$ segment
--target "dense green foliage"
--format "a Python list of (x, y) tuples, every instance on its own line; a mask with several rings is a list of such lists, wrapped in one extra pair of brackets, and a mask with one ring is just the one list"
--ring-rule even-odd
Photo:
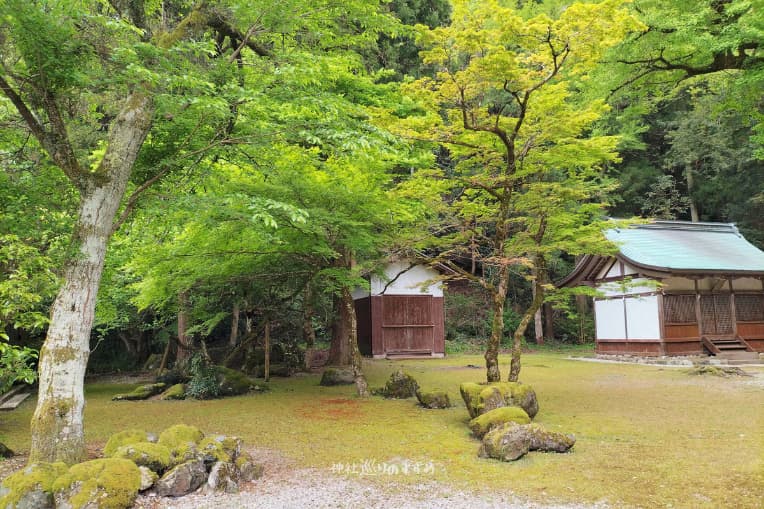
[[(93, 359), (102, 369), (131, 368), (175, 341), (178, 310), (185, 305), (189, 337), (209, 342), (223, 359), (237, 343), (262, 341), (264, 322), (272, 328), (273, 342), (293, 345), (314, 334), (328, 341), (341, 289), (359, 286), (392, 254), (413, 254), (445, 263), (490, 292), (454, 292), (449, 308), (449, 343), (455, 350), (466, 340), (483, 349), (492, 329), (502, 346), (527, 335), (523, 317), (545, 299), (555, 305), (552, 336), (565, 341), (580, 340), (586, 318), (575, 314), (571, 295), (556, 295), (550, 283), (570, 269), (574, 255), (607, 249), (598, 233), (605, 215), (737, 222), (748, 239), (764, 246), (764, 107), (762, 103), (764, 18), (760, 1), (732, 0), (574, 2), (562, 0), (447, 2), (442, 0), (221, 2), (208, 11), (184, 2), (45, 2), (6, 1), (0, 8), (1, 75), (47, 127), (50, 102), (56, 103), (78, 166), (97, 174), (107, 150), (108, 136), (124, 96), (139, 87), (151, 90), (155, 107), (151, 129), (134, 166), (107, 257), (94, 326)], [(72, 247), (79, 184), (29, 131), (6, 88), (0, 102), (0, 323), (11, 342), (38, 347)]]

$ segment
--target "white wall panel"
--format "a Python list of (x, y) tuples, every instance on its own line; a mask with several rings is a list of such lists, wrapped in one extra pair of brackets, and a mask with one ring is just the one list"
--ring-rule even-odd
[(658, 301), (658, 296), (647, 296), (643, 297), (629, 297), (625, 299), (626, 316), (627, 339), (660, 339), (660, 329)]
[(624, 312), (624, 305), (622, 299), (609, 299), (607, 300), (595, 300), (594, 304), (596, 319), (596, 333), (597, 339), (626, 339), (626, 334)]

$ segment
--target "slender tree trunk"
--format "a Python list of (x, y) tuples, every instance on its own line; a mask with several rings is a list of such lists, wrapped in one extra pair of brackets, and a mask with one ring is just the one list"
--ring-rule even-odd
[(510, 382), (518, 382), (521, 366), (521, 352), (522, 342), (527, 328), (539, 309), (543, 303), (544, 295), (544, 291), (540, 277), (540, 271), (537, 271), (536, 279), (534, 282), (534, 296), (530, 306), (523, 315), (519, 324), (513, 335), (513, 342), (511, 356), (510, 370), (508, 378)]
[[(534, 324), (535, 340), (537, 345), (543, 345), (544, 341), (544, 333), (542, 317), (542, 310), (543, 306), (540, 306), (536, 311), (534, 315)], [(534, 301), (537, 292), (535, 283), (532, 287), (533, 297)]]
[(233, 347), (237, 345), (238, 339), (238, 330), (240, 310), (238, 301), (233, 304), (231, 326), (231, 331), (229, 339), (229, 345)]
[(504, 330), (504, 310), (509, 280), (509, 269), (507, 265), (502, 264), (499, 270), (499, 280), (493, 293), (493, 316), (491, 333), (484, 357), (486, 362), (486, 377), (488, 382), (496, 382), (501, 381), (501, 376), (498, 359), (498, 353)]
[(312, 284), (310, 282), (306, 285), (303, 297), (302, 335), (306, 346), (304, 361), (305, 363), (305, 369), (311, 369), (313, 361), (316, 333), (313, 324), (314, 309), (312, 304), (313, 298)]
[(191, 338), (187, 335), (188, 321), (188, 308), (189, 304), (187, 291), (181, 291), (178, 295), (177, 331), (178, 341), (178, 346), (176, 356), (176, 367), (180, 367), (184, 368), (188, 363), (192, 351), (191, 344)]
[(555, 337), (554, 316), (554, 309), (550, 303), (544, 303), (542, 307), (544, 311), (544, 318), (545, 322), (544, 331), (544, 336), (545, 340), (553, 341)]
[(150, 98), (144, 94), (132, 93), (111, 127), (106, 153), (97, 173), (83, 176), (78, 214), (75, 229), (74, 240), (78, 245), (78, 253), (67, 262), (64, 273), (64, 282), (52, 306), (50, 326), (40, 354), (38, 402), (31, 423), (32, 436), (29, 462), (56, 462), (75, 463), (85, 458), (83, 411), (84, 407), (84, 378), (89, 352), (89, 344), (95, 309), (95, 303), (103, 268), (108, 241), (112, 233), (113, 223), (137, 155), (150, 128), (153, 114)]
[(575, 299), (576, 303), (577, 312), (578, 320), (578, 343), (583, 345), (586, 341), (585, 320), (588, 309), (587, 297), (584, 295), (576, 295)]
[[(687, 167), (686, 170), (686, 180), (688, 191), (688, 198), (690, 207), (691, 221), (694, 222), (699, 222), (699, 215), (696, 201), (694, 197), (694, 190), (695, 186), (694, 179), (694, 169)], [(701, 162), (697, 161), (695, 165), (699, 166)]]
[(267, 382), (269, 381), (270, 373), (270, 355), (271, 351), (270, 338), (270, 328), (271, 330), (270, 320), (266, 317), (264, 328), (264, 381)]

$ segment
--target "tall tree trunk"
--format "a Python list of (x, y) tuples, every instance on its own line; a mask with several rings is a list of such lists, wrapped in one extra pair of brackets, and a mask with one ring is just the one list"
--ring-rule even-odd
[(554, 309), (550, 303), (544, 303), (542, 307), (544, 312), (544, 319), (545, 323), (544, 330), (544, 336), (545, 340), (553, 341), (555, 337), (554, 316)]
[(578, 323), (578, 343), (582, 344), (586, 343), (585, 318), (588, 311), (588, 307), (587, 298), (585, 295), (576, 295), (575, 299), (577, 311)]
[(305, 365), (305, 369), (311, 369), (313, 361), (316, 333), (313, 324), (314, 309), (313, 306), (313, 292), (312, 285), (310, 282), (306, 285), (303, 297), (302, 335), (306, 346), (304, 359)]
[[(699, 222), (699, 214), (696, 201), (694, 197), (694, 190), (695, 186), (694, 179), (694, 169), (687, 166), (686, 171), (686, 180), (688, 191), (688, 197), (690, 209), (691, 219), (692, 222)], [(696, 161), (696, 166), (700, 166), (700, 161)]]
[(238, 339), (238, 330), (240, 310), (238, 301), (233, 304), (231, 324), (231, 331), (229, 339), (229, 345), (233, 347), (237, 345)]
[[(537, 345), (543, 345), (544, 341), (544, 331), (542, 317), (542, 310), (543, 306), (540, 306), (536, 311), (534, 315), (534, 326), (535, 340)], [(535, 301), (536, 294), (537, 292), (535, 283), (532, 287), (533, 293), (533, 298)]]
[(188, 308), (189, 304), (187, 291), (181, 291), (178, 295), (177, 329), (178, 341), (178, 347), (176, 355), (176, 365), (185, 368), (189, 361), (192, 352), (191, 343), (191, 338), (187, 335), (188, 323)]
[(113, 223), (136, 158), (151, 125), (153, 110), (149, 96), (141, 93), (132, 93), (111, 127), (106, 153), (100, 166), (94, 174), (84, 174), (74, 238), (79, 250), (66, 264), (63, 284), (52, 306), (50, 327), (40, 353), (38, 402), (31, 423), (32, 438), (29, 463), (62, 461), (71, 464), (81, 461), (85, 456), (83, 412), (84, 406), (84, 378), (89, 352), (90, 335), (94, 318), (96, 296), (100, 283), (108, 241), (112, 233)]
[(264, 381), (268, 383), (270, 376), (270, 355), (271, 351), (270, 338), (270, 333), (271, 327), (269, 318), (266, 318), (264, 328)]
[(523, 315), (519, 324), (513, 335), (513, 340), (511, 356), (510, 370), (508, 378), (510, 382), (518, 382), (521, 366), (521, 353), (522, 342), (527, 328), (533, 318), (543, 303), (544, 296), (543, 281), (541, 281), (542, 275), (542, 270), (536, 270), (536, 279), (533, 284), (535, 289), (533, 299), (530, 306)]
[(504, 330), (504, 310), (509, 280), (509, 269), (507, 265), (502, 264), (499, 270), (499, 280), (493, 293), (493, 317), (491, 331), (491, 335), (489, 339), (484, 357), (486, 362), (486, 377), (488, 382), (496, 382), (501, 381), (501, 377), (498, 359), (498, 353)]
[(336, 295), (333, 300), (334, 304), (334, 317), (332, 327), (332, 336), (328, 360), (328, 364), (338, 366), (347, 366), (352, 364), (352, 351), (350, 347), (353, 327), (352, 323), (355, 318), (355, 313), (353, 309), (349, 310), (343, 303), (343, 299), (341, 295)]

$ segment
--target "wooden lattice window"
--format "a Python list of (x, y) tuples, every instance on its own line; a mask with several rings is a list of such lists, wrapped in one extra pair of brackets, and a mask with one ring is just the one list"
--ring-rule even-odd
[(728, 335), (733, 332), (733, 328), (729, 294), (715, 294), (711, 295), (701, 295), (702, 333), (713, 335)]
[(764, 295), (744, 294), (736, 294), (735, 299), (736, 315), (737, 321), (742, 322), (764, 321)]
[(665, 324), (688, 324), (697, 323), (695, 307), (695, 301), (696, 299), (694, 295), (666, 295), (663, 297), (664, 317)]

